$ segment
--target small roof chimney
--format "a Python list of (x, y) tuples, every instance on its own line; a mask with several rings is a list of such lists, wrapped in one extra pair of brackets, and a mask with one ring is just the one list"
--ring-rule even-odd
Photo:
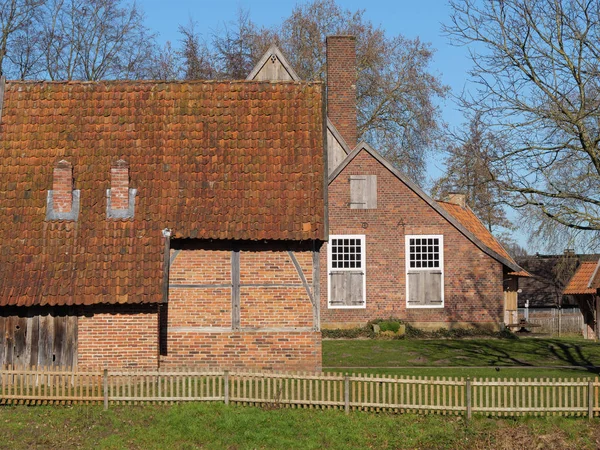
[(60, 160), (55, 166), (53, 172), (53, 208), (58, 213), (70, 213), (73, 205), (73, 169), (71, 163), (65, 160)]
[(459, 206), (463, 208), (466, 208), (467, 204), (466, 199), (466, 195), (461, 193), (449, 193), (448, 196), (448, 202)]
[(356, 36), (342, 35), (344, 36), (328, 36), (326, 40), (327, 56), (327, 113), (328, 117), (351, 149), (357, 145), (357, 110), (356, 99), (357, 95), (356, 88), (357, 78), (356, 55)]

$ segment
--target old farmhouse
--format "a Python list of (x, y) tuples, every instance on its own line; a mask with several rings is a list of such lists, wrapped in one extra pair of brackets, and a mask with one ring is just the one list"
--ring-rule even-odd
[[(351, 36), (329, 36), (327, 41), (327, 139), (329, 240), (321, 254), (321, 323), (324, 328), (352, 327), (362, 325), (373, 319), (395, 317), (422, 328), (483, 327), (497, 328), (517, 322), (517, 300), (518, 278), (529, 274), (522, 270), (472, 212), (461, 195), (455, 195), (443, 202), (434, 200), (366, 143), (357, 143), (356, 64), (355, 38)], [(247, 79), (298, 80), (297, 75), (277, 48), (271, 47)]]
[(319, 329), (319, 279), (320, 249), (327, 238), (323, 98), (323, 86), (318, 83), (292, 82), (14, 82), (1, 80), (0, 164), (0, 364), (154, 368), (177, 365), (316, 370), (321, 367), (321, 339)]

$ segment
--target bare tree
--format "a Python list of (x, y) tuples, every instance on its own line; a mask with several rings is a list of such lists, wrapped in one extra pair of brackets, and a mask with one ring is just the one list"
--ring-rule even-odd
[[(259, 37), (261, 31), (257, 27), (250, 19), (249, 11), (239, 8), (236, 20), (228, 22), (223, 24), (223, 28), (214, 32), (212, 42), (218, 66), (219, 78), (223, 78), (244, 79), (251, 70), (266, 48), (259, 48), (258, 43), (262, 41)], [(267, 33), (266, 29), (263, 32)]]
[(184, 79), (188, 80), (201, 79), (211, 79), (215, 77), (216, 73), (214, 66), (214, 56), (209, 50), (206, 44), (201, 38), (201, 36), (197, 29), (197, 23), (190, 19), (187, 25), (184, 26), (180, 25), (178, 30), (181, 36), (180, 42), (182, 47), (179, 51), (182, 61), (182, 67), (184, 74)]
[(51, 79), (69, 80), (73, 79), (96, 80), (111, 78), (146, 78), (149, 73), (149, 63), (152, 59), (154, 47), (153, 38), (143, 23), (143, 15), (135, 4), (127, 5), (120, 1), (110, 0), (50, 0), (44, 21), (43, 42), (45, 69)]
[[(19, 47), (23, 47), (28, 41), (32, 39), (31, 29), (36, 22), (39, 9), (45, 2), (45, 0), (0, 0), (0, 75), (4, 74), (5, 69), (4, 66), (5, 58), (13, 58), (13, 63), (17, 65), (19, 61), (23, 61), (25, 66), (31, 66), (33, 58), (29, 55), (22, 57), (10, 51), (16, 42)], [(17, 70), (17, 72), (26, 72), (27, 70), (24, 66)], [(32, 48), (27, 46), (28, 49)]]
[(180, 56), (178, 52), (173, 49), (170, 41), (167, 41), (162, 49), (161, 49), (154, 54), (149, 68), (149, 79), (168, 81), (176, 80), (180, 78), (181, 72)]
[(364, 17), (364, 11), (352, 12), (341, 8), (332, 0), (314, 0), (309, 3), (297, 6), (290, 16), (274, 34), (279, 37), (279, 44), (300, 77), (309, 80), (325, 80), (326, 73), (325, 39), (327, 35), (340, 34), (356, 35), (357, 41), (358, 84), (357, 89), (359, 118), (358, 129), (360, 136), (371, 143), (400, 169), (421, 184), (424, 180), (426, 153), (441, 136), (439, 111), (435, 104), (435, 98), (444, 98), (448, 91), (437, 76), (430, 74), (429, 67), (434, 53), (429, 44), (422, 43), (418, 38), (413, 40), (401, 36), (387, 37), (383, 29), (376, 27)]
[[(446, 173), (435, 182), (432, 191), (433, 195), (441, 199), (453, 192), (459, 192), (466, 195), (467, 202), (477, 216), (490, 231), (499, 233), (506, 229), (512, 229), (512, 225), (507, 218), (504, 208), (505, 196), (500, 190), (491, 164), (503, 150), (503, 143), (498, 140), (494, 134), (485, 128), (480, 119), (479, 115), (475, 115), (468, 124), (468, 129), (460, 131), (453, 138), (453, 143), (447, 148)], [(508, 241), (506, 235), (504, 239)]]
[(471, 73), (478, 90), (463, 100), (463, 107), (480, 113), (482, 118), (507, 144), (495, 163), (495, 169), (505, 191), (515, 194), (510, 203), (517, 208), (529, 208), (529, 217), (550, 219), (545, 224), (552, 224), (554, 232), (567, 230), (592, 231), (586, 242), (598, 241), (600, 225), (600, 3), (594, 0), (461, 0), (451, 2), (452, 13), (451, 22), (444, 28), (455, 43), (469, 45), (474, 66)]

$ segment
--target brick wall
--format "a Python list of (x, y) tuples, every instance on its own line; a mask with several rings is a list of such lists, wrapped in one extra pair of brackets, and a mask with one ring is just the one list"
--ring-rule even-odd
[(78, 368), (133, 368), (156, 369), (158, 362), (158, 324), (157, 305), (109, 305), (84, 307), (78, 321)]
[(327, 36), (327, 115), (346, 142), (350, 148), (355, 148), (357, 141), (357, 127), (356, 88), (357, 71), (356, 66), (356, 40), (354, 36)]
[(73, 198), (72, 192), (73, 188), (73, 173), (72, 164), (65, 160), (61, 160), (56, 165), (53, 171), (53, 207), (56, 212), (61, 213), (65, 213), (70, 212), (72, 208)]
[[(330, 234), (366, 234), (366, 249), (367, 297), (365, 309), (329, 309), (327, 302), (327, 270), (321, 270), (321, 320), (323, 328), (363, 324), (375, 318), (397, 317), (422, 327), (451, 326), (461, 324), (496, 325), (502, 321), (503, 309), (503, 266), (481, 251), (432, 208), (392, 174), (366, 151), (362, 151), (329, 186), (329, 214)], [(444, 280), (445, 304), (444, 308), (406, 309), (405, 260), (405, 245), (404, 236), (411, 234), (442, 234), (444, 238)], [(349, 175), (377, 175), (378, 201), (377, 209), (349, 209), (350, 197)], [(322, 253), (321, 266), (327, 268), (326, 247)]]
[(117, 210), (127, 209), (129, 205), (129, 168), (128, 163), (123, 160), (120, 160), (111, 165), (111, 186), (110, 190), (111, 202), (111, 208)]
[[(210, 367), (248, 367), (283, 370), (313, 370), (321, 368), (321, 342), (320, 333), (313, 331), (313, 308), (301, 279), (287, 251), (289, 244), (240, 244), (239, 250), (240, 268), (239, 272), (240, 292), (240, 329), (232, 329), (232, 247), (218, 244), (188, 245), (172, 251), (172, 259), (168, 310), (166, 355), (161, 356), (161, 366), (192, 365)], [(312, 252), (307, 246), (299, 247), (291, 246), (308, 284), (312, 287)]]

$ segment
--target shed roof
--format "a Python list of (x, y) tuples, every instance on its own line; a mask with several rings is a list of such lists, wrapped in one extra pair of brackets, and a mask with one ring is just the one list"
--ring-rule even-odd
[[(518, 265), (505, 249), (484, 225), (471, 209), (467, 206), (465, 207), (452, 203), (438, 200), (438, 204), (441, 206), (469, 231), (481, 242), (490, 249), (507, 260), (510, 261), (516, 266)], [(521, 277), (529, 277), (531, 276), (526, 270), (521, 270), (510, 272), (511, 275), (515, 275)]]
[[(0, 282), (0, 305), (134, 303), (161, 301), (163, 242), (161, 230), (171, 228), (174, 238), (237, 240), (325, 240), (322, 84), (318, 83), (283, 82), (118, 82), (6, 82), (0, 129)], [(73, 165), (74, 189), (80, 189), (80, 213), (77, 221), (46, 221), (46, 196), (52, 185), (52, 167), (63, 158)], [(111, 220), (106, 218), (106, 191), (110, 186), (110, 165), (121, 158), (129, 163), (131, 187), (137, 189), (135, 216), (130, 220)]]
[(600, 286), (597, 279), (598, 273), (597, 268), (599, 264), (598, 262), (582, 262), (568, 283), (563, 293), (566, 295), (575, 295), (596, 294), (596, 288)]

